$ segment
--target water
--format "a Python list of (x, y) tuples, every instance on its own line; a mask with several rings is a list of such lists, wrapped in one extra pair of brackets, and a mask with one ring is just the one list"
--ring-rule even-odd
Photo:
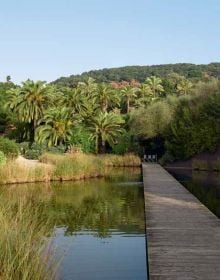
[(169, 174), (170, 173), (180, 182), (193, 194), (208, 208), (216, 215), (220, 218), (220, 173), (214, 172), (198, 171), (194, 171), (182, 169), (175, 169), (171, 168), (173, 169), (168, 169)]
[(50, 232), (55, 235), (51, 246), (55, 249), (55, 258), (62, 259), (58, 273), (58, 279), (67, 280), (125, 280), (147, 280), (144, 209), (143, 190), (140, 174), (140, 170), (127, 169), (118, 174), (105, 179), (95, 179), (75, 182), (55, 183), (48, 185), (37, 184), (33, 185), (21, 185), (13, 188), (19, 193), (27, 193), (27, 188), (32, 189), (39, 200), (47, 208), (46, 216), (50, 218)]

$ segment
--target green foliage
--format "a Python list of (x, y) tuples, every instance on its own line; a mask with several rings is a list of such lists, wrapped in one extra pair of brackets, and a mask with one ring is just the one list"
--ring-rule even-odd
[[(1, 225), (0, 232), (0, 260), (1, 266), (0, 271), (1, 279), (7, 280), (16, 279), (21, 279), (45, 280), (53, 279), (54, 273), (50, 267), (53, 262), (51, 257), (52, 255), (48, 247), (49, 239), (43, 238), (51, 233), (51, 231), (48, 227), (48, 217), (46, 220), (44, 215), (42, 215), (43, 212), (40, 204), (36, 205), (33, 201), (35, 199), (31, 196), (28, 188), (29, 196), (25, 194), (25, 199), (21, 196), (14, 196), (12, 191), (1, 193), (0, 202), (0, 221)], [(48, 265), (49, 261), (52, 263)]]
[(140, 147), (137, 139), (133, 136), (131, 132), (124, 131), (124, 133), (117, 138), (116, 144), (112, 146), (112, 153), (119, 155), (122, 155), (127, 153), (134, 152), (137, 154), (141, 153), (140, 152)]
[(49, 102), (48, 88), (44, 81), (39, 81), (35, 82), (30, 80), (26, 80), (28, 81), (22, 83), (22, 87), (13, 88), (8, 91), (9, 97), (6, 104), (9, 109), (16, 114), (17, 120), (21, 122), (30, 124), (29, 129), (30, 127), (30, 137), (33, 142), (34, 136), (38, 121), (42, 118), (44, 110), (48, 100)]
[(85, 153), (91, 153), (95, 152), (95, 141), (90, 137), (90, 133), (86, 128), (81, 126), (78, 126), (72, 130), (72, 135), (68, 143), (76, 147), (80, 148), (81, 151)]
[(71, 138), (73, 125), (73, 121), (71, 118), (70, 112), (67, 107), (54, 108), (52, 107), (47, 110), (44, 115), (40, 122), (42, 125), (37, 128), (36, 133), (36, 138), (35, 136), (36, 142), (37, 142), (41, 144), (47, 144), (48, 147), (64, 144)]
[(129, 66), (116, 68), (112, 68), (99, 70), (95, 70), (83, 73), (82, 75), (73, 75), (69, 77), (63, 77), (58, 79), (53, 83), (59, 86), (69, 86), (71, 87), (76, 86), (79, 81), (86, 81), (90, 76), (98, 82), (125, 81), (131, 81), (133, 78), (140, 82), (144, 82), (146, 78), (153, 75), (158, 77), (165, 78), (171, 73), (176, 73), (185, 77), (191, 79), (197, 80), (202, 78), (204, 73), (214, 77), (220, 77), (220, 63), (211, 63), (207, 65), (198, 65), (186, 63), (178, 64), (166, 64), (162, 65), (142, 66)]
[[(68, 81), (63, 78), (55, 84), (48, 85), (40, 81), (35, 82), (28, 80), (20, 86), (12, 86), (9, 77), (6, 83), (0, 83), (0, 110), (5, 104), (9, 106), (0, 113), (0, 133), (19, 142), (35, 140), (38, 144), (52, 148), (62, 145), (66, 147), (70, 145), (88, 153), (96, 151), (96, 153), (113, 152), (119, 154), (129, 151), (139, 151), (136, 139), (145, 145), (144, 149), (156, 153), (160, 156), (166, 152), (164, 159), (187, 159), (202, 151), (213, 151), (219, 142), (220, 88), (220, 81), (214, 77), (220, 77), (220, 64), (216, 63), (206, 65), (183, 64), (135, 67), (126, 67), (115, 69), (105, 69), (101, 71), (92, 71), (77, 77), (71, 77)], [(42, 150), (32, 146), (26, 153), (27, 158), (37, 158), (42, 154)], [(6, 94), (5, 99), (1, 94), (2, 89)], [(128, 117), (129, 121), (124, 121), (124, 116)]]
[(187, 159), (201, 152), (206, 151), (214, 151), (220, 141), (220, 95), (218, 94), (207, 97), (205, 103), (203, 98), (199, 97), (193, 103), (189, 100), (184, 106), (181, 102), (176, 112), (175, 117), (167, 131), (165, 136), (166, 142), (166, 150), (171, 154), (177, 159)]
[(100, 112), (96, 117), (91, 120), (90, 129), (90, 130), (92, 134), (92, 139), (94, 139), (96, 144), (96, 153), (102, 152), (101, 153), (105, 152), (105, 146), (107, 142), (110, 146), (114, 145), (116, 140), (119, 135), (123, 133), (124, 130), (123, 130), (122, 126), (125, 122), (120, 115), (114, 114), (115, 113)]
[(62, 145), (54, 147), (49, 147), (45, 144), (32, 143), (28, 142), (23, 142), (19, 144), (20, 151), (23, 156), (28, 159), (39, 159), (41, 155), (47, 152), (50, 152), (56, 154), (61, 154), (65, 152), (66, 148), (66, 147)]
[(138, 135), (139, 137), (143, 137), (146, 139), (152, 138), (163, 134), (166, 128), (169, 124), (171, 121), (173, 117), (173, 110), (172, 106), (165, 101), (159, 101), (161, 102), (157, 102), (150, 105), (146, 108), (142, 108), (135, 110), (131, 113), (131, 128), (134, 135)]
[[(25, 158), (30, 159), (38, 159), (47, 149), (46, 150), (46, 145), (40, 145), (36, 143), (34, 143), (30, 145), (29, 148), (24, 150), (24, 147), (23, 150), (23, 154)], [(24, 143), (20, 143), (23, 144), (24, 146)]]
[(13, 141), (7, 138), (1, 137), (0, 138), (0, 151), (2, 151), (7, 158), (10, 159), (14, 159), (18, 157), (19, 153), (19, 149), (17, 144)]
[(162, 166), (163, 165), (167, 163), (172, 163), (175, 159), (172, 154), (168, 153), (170, 152), (165, 152), (165, 154), (160, 158), (159, 162)]
[(2, 165), (6, 164), (7, 159), (5, 155), (1, 150), (0, 153), (0, 165)]

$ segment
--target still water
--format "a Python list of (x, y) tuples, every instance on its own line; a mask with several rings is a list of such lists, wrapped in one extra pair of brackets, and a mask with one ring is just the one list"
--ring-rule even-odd
[(220, 218), (220, 173), (214, 172), (198, 171), (194, 171), (183, 169), (170, 169), (166, 170), (170, 173), (181, 183), (193, 194), (208, 208), (216, 215)]
[(139, 169), (128, 169), (119, 171), (119, 174), (103, 179), (95, 179), (75, 182), (53, 183), (48, 186), (32, 185), (24, 186), (20, 185), (16, 190), (22, 195), (22, 188), (33, 188), (41, 203), (47, 208), (46, 215), (50, 221), (51, 233), (54, 237), (51, 245), (54, 250), (55, 258), (61, 261), (58, 271), (58, 279), (67, 280), (131, 280), (147, 280), (144, 209), (143, 190), (140, 171)]

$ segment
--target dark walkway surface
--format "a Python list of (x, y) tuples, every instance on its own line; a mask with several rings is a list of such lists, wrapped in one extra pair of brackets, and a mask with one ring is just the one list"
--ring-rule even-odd
[(195, 279), (208, 280), (220, 279), (220, 220), (204, 206), (189, 192), (165, 170), (159, 164), (143, 164), (143, 174), (145, 201), (146, 223), (148, 246), (148, 256), (150, 280), (193, 280)]

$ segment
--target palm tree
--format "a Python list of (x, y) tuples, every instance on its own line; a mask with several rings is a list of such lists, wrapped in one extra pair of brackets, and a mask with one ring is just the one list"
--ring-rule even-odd
[(150, 77), (146, 79), (146, 84), (149, 85), (150, 88), (153, 94), (154, 98), (156, 98), (157, 94), (159, 94), (164, 91), (164, 89), (162, 85), (162, 81), (159, 77), (153, 76)]
[(44, 110), (48, 99), (47, 93), (48, 89), (45, 82), (41, 81), (34, 82), (30, 80), (26, 80), (28, 81), (22, 83), (22, 87), (15, 88), (8, 91), (9, 95), (9, 99), (6, 105), (14, 112), (15, 112), (19, 121), (29, 123), (31, 127), (31, 140), (33, 140), (38, 121), (43, 115)]
[(81, 92), (79, 88), (66, 88), (62, 90), (64, 91), (63, 107), (64, 106), (70, 108), (73, 114), (77, 114), (82, 115), (86, 113), (87, 111), (87, 105), (88, 101), (89, 101), (87, 97), (81, 94)]
[(130, 105), (133, 100), (134, 102), (135, 97), (137, 97), (138, 88), (133, 88), (129, 86), (125, 87), (121, 90), (122, 97), (123, 96), (124, 96), (126, 100), (127, 113), (131, 112), (130, 111)]
[(96, 90), (94, 93), (95, 102), (97, 102), (100, 106), (102, 112), (107, 112), (108, 109), (110, 104), (113, 105), (118, 105), (119, 107), (120, 102), (120, 98), (116, 91), (110, 85), (103, 83), (99, 83)]
[(140, 84), (138, 88), (138, 92), (140, 97), (136, 100), (135, 105), (136, 103), (137, 107), (141, 106), (145, 106), (149, 104), (152, 99), (153, 93), (149, 85), (147, 84), (144, 83)]
[(191, 89), (193, 85), (188, 79), (185, 78), (181, 80), (177, 85), (177, 92), (183, 95), (188, 95), (186, 94), (190, 93)]
[(45, 113), (43, 117), (39, 122), (40, 126), (39, 126), (36, 131), (36, 135), (35, 139), (39, 144), (46, 143), (49, 147), (54, 145), (55, 146), (66, 143), (66, 141), (68, 141), (72, 135), (73, 122), (70, 113), (70, 111), (65, 107), (58, 108), (51, 108)]
[(122, 119), (120, 115), (115, 114), (111, 112), (109, 113), (105, 112), (101, 112), (94, 118), (93, 118), (90, 124), (90, 130), (92, 134), (92, 139), (95, 139), (96, 145), (96, 153), (102, 152), (101, 153), (105, 152), (105, 149), (106, 143), (113, 145), (114, 144), (116, 139), (124, 130), (121, 125), (124, 124), (124, 120)]
[(77, 86), (85, 96), (90, 96), (94, 93), (97, 88), (97, 83), (95, 83), (95, 79), (94, 79), (90, 77), (89, 77), (87, 81), (85, 82), (79, 82)]

